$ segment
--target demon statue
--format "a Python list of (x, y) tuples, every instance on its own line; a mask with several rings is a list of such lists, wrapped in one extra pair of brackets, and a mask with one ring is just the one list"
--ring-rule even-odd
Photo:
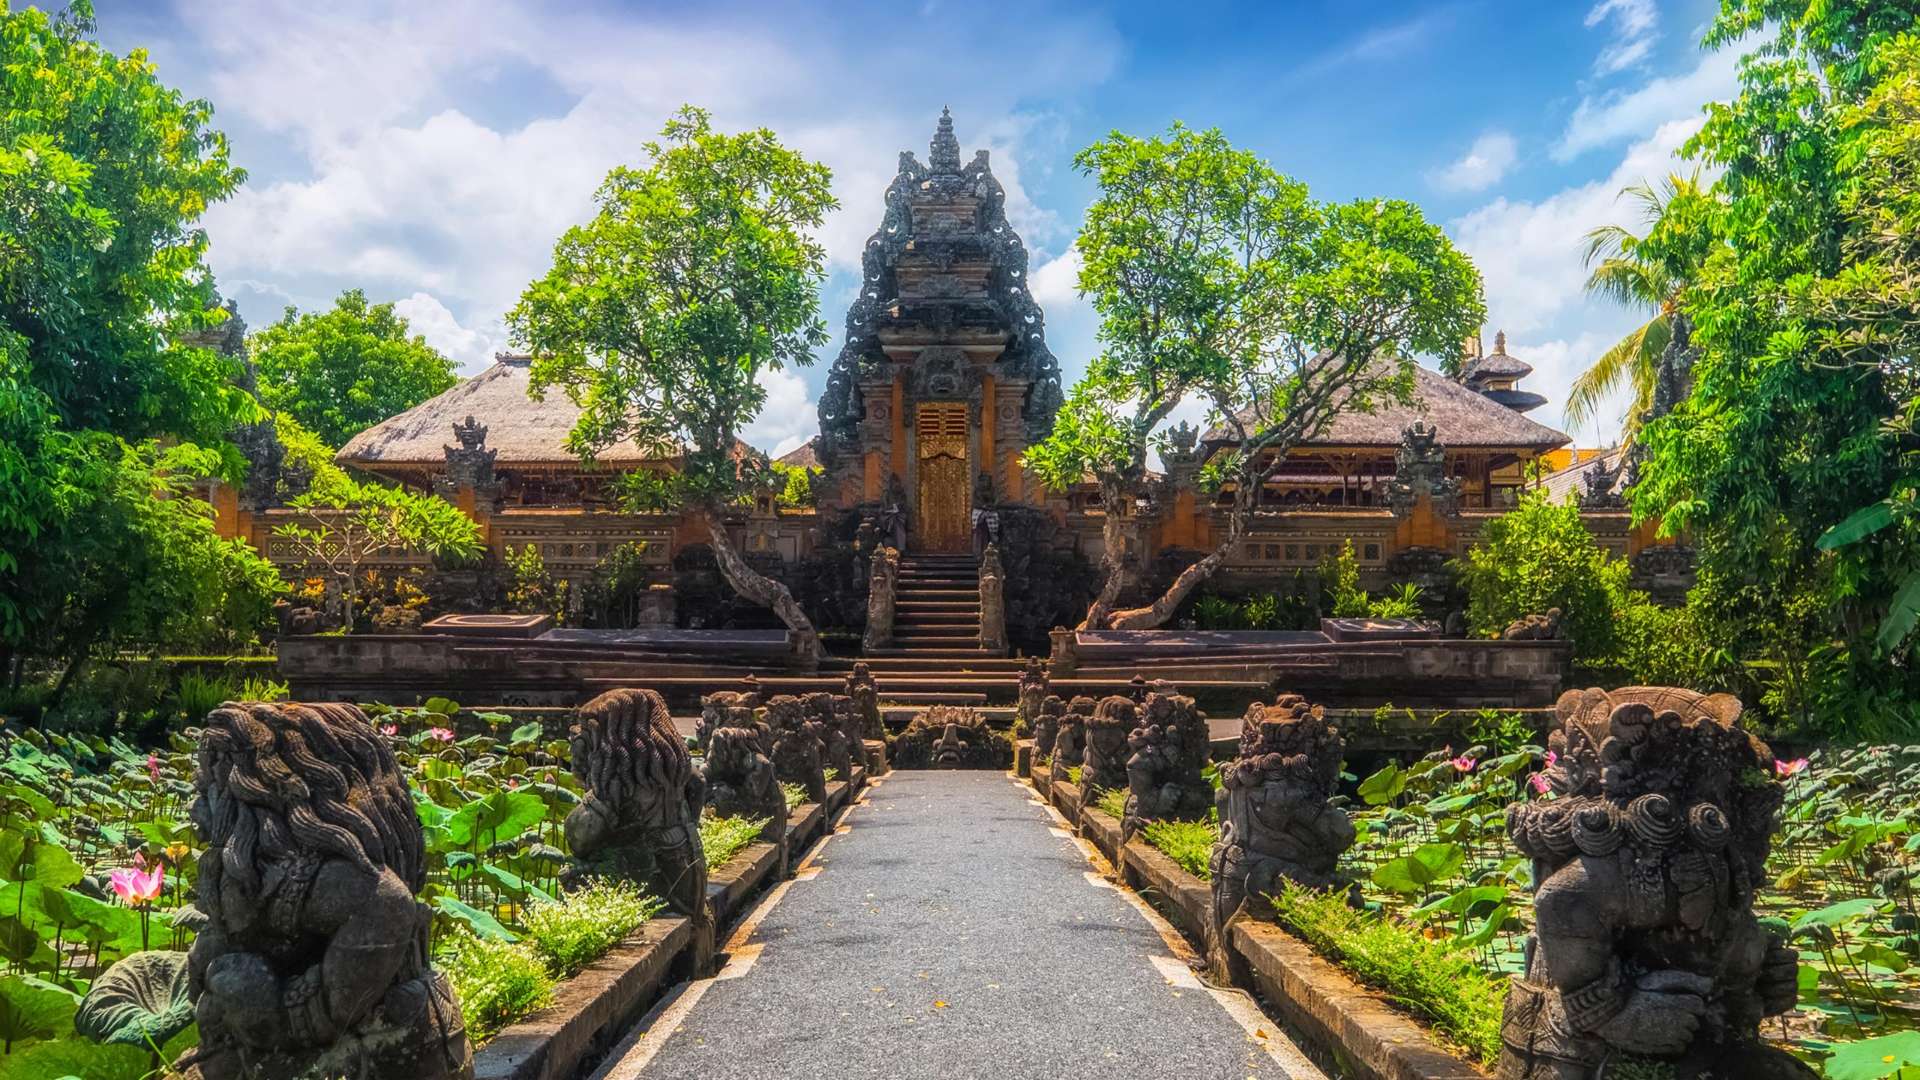
[(787, 823), (788, 813), (781, 787), (765, 748), (766, 728), (758, 723), (717, 728), (711, 735), (702, 768), (705, 803), (717, 816), (768, 820), (760, 837), (778, 848), (776, 879), (784, 878), (788, 857)]
[(1559, 607), (1551, 607), (1543, 614), (1530, 614), (1509, 624), (1502, 632), (1501, 639), (1510, 641), (1527, 640), (1561, 640), (1564, 636), (1563, 613)]
[(877, 685), (865, 661), (856, 661), (846, 680), (845, 694), (854, 702), (862, 723), (861, 736), (863, 740), (884, 740), (886, 735), (883, 716), (879, 707)]
[(824, 731), (812, 722), (801, 699), (790, 695), (776, 695), (766, 702), (764, 718), (772, 734), (772, 761), (779, 781), (800, 784), (806, 791), (808, 801), (824, 805), (827, 797), (824, 758)]
[(187, 968), (200, 1034), (200, 1049), (185, 1075), (206, 1080), (276, 1080), (281, 1077), (343, 1075), (379, 1080), (464, 1080), (473, 1076), (472, 1056), (453, 989), (428, 961), (429, 910), (415, 899), (425, 884), (425, 848), (413, 799), (390, 749), (361, 712), (350, 704), (226, 703), (209, 715), (200, 738), (193, 822), (208, 845), (200, 860), (196, 904), (207, 920), (192, 945)]
[(1244, 717), (1237, 757), (1220, 768), (1222, 786), (1214, 798), (1221, 830), (1211, 855), (1212, 921), (1207, 942), (1216, 974), (1226, 976), (1238, 964), (1226, 938), (1231, 923), (1241, 916), (1271, 917), (1266, 897), (1280, 890), (1283, 879), (1321, 890), (1339, 885), (1336, 869), (1338, 858), (1355, 840), (1355, 829), (1344, 811), (1328, 802), (1336, 790), (1345, 747), (1337, 728), (1326, 721), (1323, 709), (1296, 695), (1282, 695), (1271, 705), (1251, 704)]
[(1053, 770), (1057, 776), (1065, 777), (1068, 769), (1083, 765), (1087, 725), (1095, 711), (1097, 704), (1093, 698), (1083, 695), (1072, 698), (1059, 720), (1053, 745)]
[(1056, 737), (1066, 710), (1066, 701), (1057, 695), (1048, 694), (1041, 703), (1033, 722), (1034, 742), (1034, 757), (1036, 762), (1043, 761), (1051, 762), (1056, 748)]
[(707, 870), (698, 827), (702, 809), (700, 783), (684, 740), (675, 730), (665, 701), (656, 691), (625, 688), (608, 691), (581, 706), (571, 733), (573, 773), (583, 787), (583, 797), (564, 820), (564, 834), (576, 863), (562, 879), (565, 886), (603, 876), (634, 881), (666, 901), (669, 909), (690, 919), (694, 933), (695, 970), (705, 973), (712, 955), (714, 924), (706, 896)]
[(901, 768), (1006, 769), (1012, 765), (1012, 745), (1006, 737), (992, 730), (982, 716), (972, 709), (959, 706), (935, 705), (914, 718), (894, 742), (891, 753), (894, 765)]
[(1528, 945), (1525, 975), (1512, 980), (1506, 1003), (1499, 1074), (1504, 1080), (1596, 1080), (1640, 1061), (1677, 1080), (1810, 1080), (1816, 1074), (1784, 1052), (1762, 1045), (1756, 1033), (1761, 1020), (1792, 1008), (1796, 999), (1797, 954), (1759, 924), (1752, 909), (1782, 802), (1769, 748), (1737, 726), (1742, 707), (1736, 698), (1671, 688), (1634, 687), (1611, 691), (1569, 691), (1557, 703), (1558, 725), (1548, 741), (1556, 762), (1544, 773), (1551, 796), (1510, 808), (1507, 829), (1519, 851), (1534, 861), (1536, 931)]
[(802, 697), (806, 712), (807, 722), (814, 727), (822, 743), (822, 768), (833, 772), (836, 779), (842, 782), (850, 782), (855, 749), (859, 744), (857, 740), (850, 740), (836, 712), (834, 696), (825, 692), (811, 692)]
[(1127, 762), (1129, 737), (1139, 721), (1140, 707), (1128, 697), (1114, 695), (1103, 699), (1085, 725), (1083, 767), (1080, 786), (1084, 798), (1091, 800), (1098, 791), (1127, 789), (1128, 784)]
[(1016, 727), (1021, 733), (1031, 733), (1035, 730), (1042, 704), (1049, 695), (1049, 678), (1046, 661), (1036, 657), (1028, 660), (1018, 679), (1017, 692)]
[(757, 695), (730, 691), (721, 691), (706, 695), (701, 700), (701, 715), (696, 725), (695, 742), (705, 752), (715, 731), (725, 727), (753, 728), (757, 726), (754, 717), (754, 710), (758, 704)]
[(1210, 760), (1210, 740), (1207, 720), (1192, 698), (1168, 691), (1151, 693), (1143, 707), (1143, 720), (1127, 736), (1130, 755), (1126, 762), (1128, 793), (1121, 835), (1129, 838), (1149, 820), (1204, 821), (1213, 805), (1213, 789), (1203, 774)]

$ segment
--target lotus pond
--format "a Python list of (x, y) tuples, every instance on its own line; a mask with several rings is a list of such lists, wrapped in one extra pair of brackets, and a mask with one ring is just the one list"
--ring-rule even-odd
[[(199, 916), (191, 903), (201, 845), (187, 818), (193, 798), (194, 734), (177, 732), (166, 748), (143, 752), (119, 740), (0, 729), (0, 1011), (0, 1080), (138, 1080), (159, 1075), (196, 1042), (189, 1008), (170, 984), (177, 962), (157, 970), (166, 992), (135, 986), (149, 1006), (122, 1012), (101, 1043), (74, 1036), (81, 997), (118, 959), (143, 951), (179, 951), (190, 945)], [(456, 703), (440, 697), (416, 708), (366, 707), (410, 779), (426, 839), (428, 882), (421, 899), (434, 911), (433, 940), (437, 961), (455, 982), (470, 1033), (482, 1039), (548, 1002), (556, 982), (594, 960), (657, 911), (660, 903), (628, 886), (604, 883), (562, 897), (557, 878), (569, 860), (561, 823), (580, 797), (566, 740), (548, 739), (538, 722), (514, 727), (504, 714), (466, 714), (491, 731), (462, 737), (455, 732)], [(708, 865), (717, 868), (755, 840), (765, 821), (708, 817), (700, 828)], [(804, 797), (794, 785), (786, 793), (791, 807)]]

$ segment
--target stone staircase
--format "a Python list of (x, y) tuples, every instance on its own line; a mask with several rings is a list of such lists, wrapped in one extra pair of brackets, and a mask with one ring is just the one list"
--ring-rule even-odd
[(930, 660), (978, 659), (990, 656), (978, 648), (981, 618), (978, 563), (971, 555), (922, 555), (902, 555), (895, 597), (894, 638), (892, 646), (872, 652), (872, 659), (892, 658)]

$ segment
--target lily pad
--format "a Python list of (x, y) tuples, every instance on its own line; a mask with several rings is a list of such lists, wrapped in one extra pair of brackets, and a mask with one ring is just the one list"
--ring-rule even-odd
[(94, 981), (75, 1016), (74, 1025), (78, 1033), (103, 1043), (144, 1047), (165, 1043), (194, 1023), (194, 1007), (188, 996), (187, 954), (183, 952), (153, 951), (136, 953), (117, 962)]

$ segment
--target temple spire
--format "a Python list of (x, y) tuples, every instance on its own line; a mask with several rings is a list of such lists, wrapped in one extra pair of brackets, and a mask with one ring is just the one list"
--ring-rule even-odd
[(960, 148), (954, 132), (950, 110), (944, 107), (929, 148), (929, 168), (932, 173), (957, 175), (961, 171)]

